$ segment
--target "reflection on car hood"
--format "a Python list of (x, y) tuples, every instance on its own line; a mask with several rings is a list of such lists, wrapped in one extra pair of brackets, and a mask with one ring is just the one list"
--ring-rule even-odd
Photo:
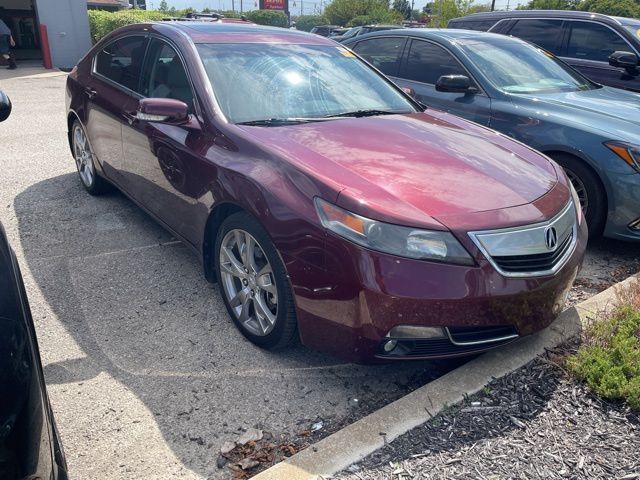
[(345, 207), (372, 218), (415, 225), (434, 225), (433, 218), (507, 208), (532, 202), (549, 191), (557, 182), (556, 170), (545, 157), (495, 132), (441, 112), (430, 110), (426, 113), (345, 119), (280, 127), (239, 127), (281, 157), (316, 176), (344, 186), (340, 199)]
[(584, 91), (547, 94), (535, 96), (531, 95), (513, 97), (514, 103), (518, 103), (522, 100), (543, 113), (551, 113), (544, 111), (545, 106), (552, 110), (553, 115), (577, 123), (609, 133), (612, 138), (616, 138), (629, 140), (640, 139), (640, 95), (635, 93), (608, 87), (602, 87), (597, 89)]

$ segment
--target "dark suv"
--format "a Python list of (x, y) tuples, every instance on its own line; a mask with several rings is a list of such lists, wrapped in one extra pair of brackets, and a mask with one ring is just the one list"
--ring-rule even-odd
[(614, 17), (595, 13), (576, 11), (523, 10), (519, 11), (480, 13), (453, 19), (448, 24), (448, 28), (456, 28), (487, 31), (518, 37), (529, 41), (553, 53), (591, 79), (599, 83), (619, 88), (640, 92), (640, 69), (638, 65), (640, 50), (640, 20), (628, 18)]

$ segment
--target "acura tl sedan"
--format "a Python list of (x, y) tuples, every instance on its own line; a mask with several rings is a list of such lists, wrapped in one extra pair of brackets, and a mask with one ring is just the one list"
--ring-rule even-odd
[(550, 53), (520, 39), (494, 34), (452, 29), (420, 29), (395, 31), (373, 34), (345, 44), (393, 79), (399, 86), (412, 90), (417, 101), (490, 127), (547, 154), (564, 168), (578, 194), (591, 236), (603, 235), (622, 240), (640, 241), (640, 95), (594, 83)]
[(587, 230), (576, 193), (562, 169), (548, 158), (493, 131), (448, 114), (425, 109), (368, 64), (331, 40), (304, 32), (251, 25), (163, 22), (122, 27), (100, 41), (68, 76), (67, 93), (69, 140), (83, 187), (92, 195), (116, 186), (200, 256), (206, 278), (217, 282), (231, 319), (248, 339), (263, 348), (280, 349), (299, 337), (306, 346), (356, 361), (442, 357), (469, 354), (492, 348), (546, 327), (558, 315), (583, 259)]

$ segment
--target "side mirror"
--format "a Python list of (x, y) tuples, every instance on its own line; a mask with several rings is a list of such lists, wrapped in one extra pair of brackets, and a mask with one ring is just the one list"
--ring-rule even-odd
[(416, 99), (416, 93), (414, 89), (409, 87), (401, 87), (401, 90), (407, 95), (414, 99)]
[(630, 70), (634, 70), (638, 65), (638, 58), (636, 54), (631, 52), (623, 51), (616, 51), (609, 56), (609, 65), (620, 68), (624, 68)]
[(4, 121), (10, 116), (12, 108), (11, 102), (8, 96), (4, 92), (0, 90), (0, 122)]
[(188, 108), (187, 104), (177, 99), (165, 98), (145, 98), (140, 100), (138, 110), (135, 117), (139, 120), (174, 123), (182, 123), (188, 121)]
[(477, 89), (471, 85), (469, 77), (462, 75), (444, 75), (439, 77), (436, 83), (436, 91), (442, 92), (461, 93), (476, 93)]

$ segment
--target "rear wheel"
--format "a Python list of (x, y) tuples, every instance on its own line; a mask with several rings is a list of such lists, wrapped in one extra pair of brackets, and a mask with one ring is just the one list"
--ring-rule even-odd
[(112, 189), (111, 185), (104, 179), (98, 175), (95, 165), (95, 157), (93, 153), (84, 129), (80, 122), (77, 120), (73, 123), (72, 132), (73, 153), (81, 182), (85, 189), (92, 195), (99, 195)]
[(216, 241), (215, 254), (217, 259), (216, 272), (222, 297), (229, 313), (236, 325), (246, 338), (260, 347), (272, 350), (284, 348), (296, 338), (297, 324), (292, 293), (284, 266), (274, 246), (263, 227), (251, 216), (243, 211), (228, 217), (220, 227)]
[(564, 154), (558, 154), (551, 156), (564, 170), (576, 191), (588, 226), (589, 234), (591, 238), (599, 236), (602, 233), (606, 219), (607, 209), (607, 203), (605, 191), (597, 175), (581, 160), (575, 157)]

